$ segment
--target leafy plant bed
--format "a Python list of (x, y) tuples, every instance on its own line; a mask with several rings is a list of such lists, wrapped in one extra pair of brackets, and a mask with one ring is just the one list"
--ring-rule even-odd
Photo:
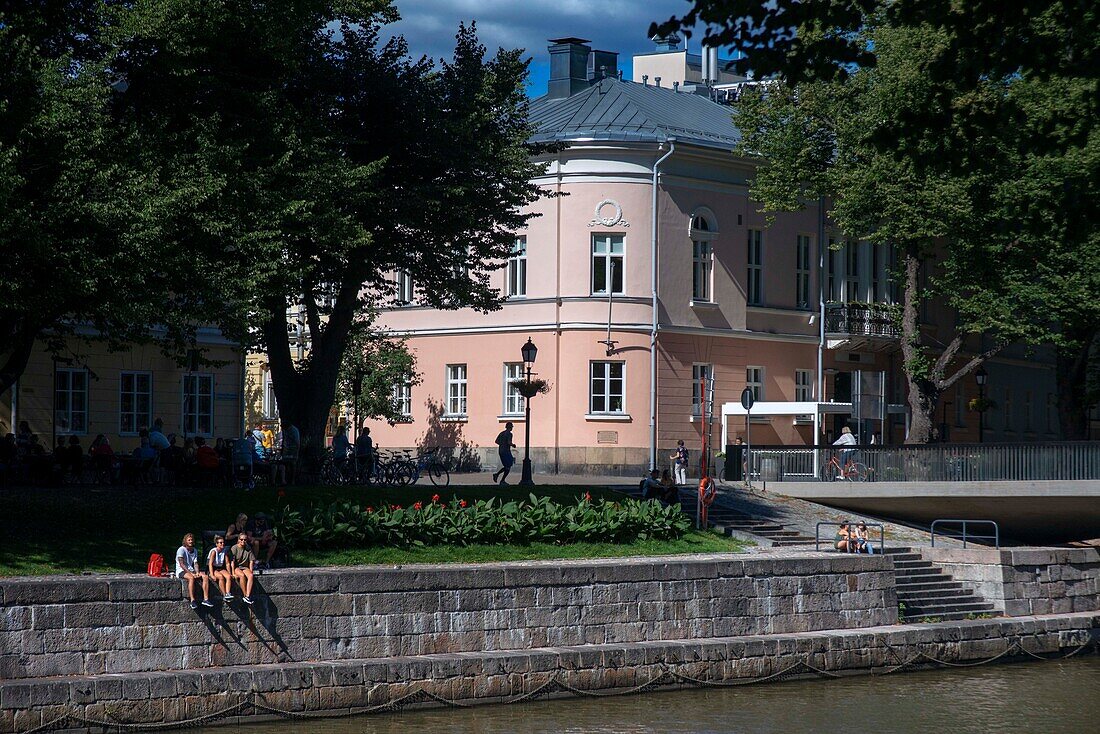
[[(283, 490), (261, 486), (249, 493), (221, 488), (107, 488), (78, 486), (52, 488), (0, 487), (0, 577), (97, 572), (143, 573), (150, 554), (156, 551), (170, 560), (184, 533), (226, 528), (238, 512), (269, 512), (289, 503), (299, 506), (346, 501), (372, 505), (429, 502), (436, 490), (430, 486), (378, 490), (353, 487), (294, 487)], [(349, 551), (296, 551), (294, 557), (295, 565), (338, 565), (342, 564), (505, 560), (519, 558), (549, 558), (705, 552), (735, 552), (744, 546), (712, 534), (692, 534), (675, 541), (657, 541), (601, 547), (591, 544), (532, 546), (501, 545), (461, 547), (439, 546), (422, 549), (375, 548)], [(534, 488), (538, 496), (569, 503), (587, 491), (595, 499), (623, 499), (623, 494), (604, 488), (559, 485)], [(461, 487), (461, 494), (468, 502), (493, 498), (508, 501), (528, 497), (528, 488), (489, 486)]]
[(654, 500), (595, 500), (587, 493), (567, 503), (531, 494), (525, 499), (503, 501), (497, 498), (470, 501), (456, 496), (445, 502), (437, 493), (428, 502), (417, 501), (410, 506), (395, 504), (375, 506), (345, 501), (299, 510), (286, 505), (275, 514), (280, 537), (296, 549), (316, 549), (382, 547), (413, 547), (451, 545), (547, 543), (561, 545), (583, 542), (622, 543), (650, 540), (676, 540), (691, 528), (691, 521), (678, 509), (665, 506)]

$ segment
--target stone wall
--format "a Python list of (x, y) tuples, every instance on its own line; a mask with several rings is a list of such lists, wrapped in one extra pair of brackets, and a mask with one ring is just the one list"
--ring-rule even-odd
[[(373, 706), (391, 712), (407, 703), (433, 704), (432, 696), (452, 701), (506, 703), (549, 685), (549, 693), (561, 695), (567, 686), (582, 690), (630, 689), (656, 681), (653, 687), (693, 685), (691, 681), (742, 681), (766, 678), (812, 677), (824, 674), (884, 672), (922, 654), (947, 662), (972, 663), (989, 660), (1031, 659), (1028, 655), (1065, 655), (1097, 641), (1100, 631), (1100, 613), (877, 627), (853, 630), (640, 643), (602, 644), (476, 653), (456, 653), (382, 659), (248, 666), (107, 676), (0, 681), (0, 734), (22, 733), (47, 724), (71, 730), (104, 731), (95, 722), (165, 724), (184, 722), (229, 709), (233, 715), (204, 723), (237, 725), (251, 716), (296, 712), (356, 713)], [(823, 695), (828, 695), (829, 681), (821, 681)]]
[(0, 679), (93, 675), (311, 661), (332, 661), (446, 653), (516, 650), (568, 645), (597, 645), (860, 628), (897, 622), (897, 602), (891, 560), (887, 557), (807, 553), (796, 557), (697, 556), (672, 558), (282, 571), (258, 576), (254, 607), (217, 600), (215, 609), (192, 611), (182, 599), (179, 581), (135, 576), (106, 576), (0, 581)]
[(1100, 550), (1092, 548), (1025, 548), (1021, 549), (949, 548), (921, 548), (922, 557), (941, 567), (955, 579), (993, 603), (997, 610), (1009, 616), (1092, 611), (1100, 610)]

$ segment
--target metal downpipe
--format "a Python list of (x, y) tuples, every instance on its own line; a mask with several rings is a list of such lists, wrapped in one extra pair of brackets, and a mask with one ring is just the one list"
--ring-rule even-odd
[(658, 302), (658, 183), (660, 165), (675, 152), (675, 138), (671, 136), (668, 140), (670, 146), (669, 151), (656, 160), (652, 168), (651, 279), (652, 321), (650, 350), (651, 354), (650, 365), (650, 470), (657, 468), (657, 426), (656, 422), (657, 406), (657, 359), (656, 344), (659, 325)]

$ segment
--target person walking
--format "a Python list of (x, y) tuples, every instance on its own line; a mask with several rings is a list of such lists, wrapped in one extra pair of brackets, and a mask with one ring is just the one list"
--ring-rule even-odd
[(675, 481), (678, 486), (687, 484), (688, 453), (683, 440), (678, 440), (676, 451), (669, 457), (674, 461)]
[(511, 422), (506, 422), (504, 430), (499, 433), (495, 441), (498, 447), (498, 453), (501, 463), (501, 469), (493, 473), (493, 480), (502, 485), (506, 484), (506, 478), (511, 468), (514, 464), (514, 457), (511, 450), (516, 447), (513, 441), (513, 436), (512, 429), (514, 424)]

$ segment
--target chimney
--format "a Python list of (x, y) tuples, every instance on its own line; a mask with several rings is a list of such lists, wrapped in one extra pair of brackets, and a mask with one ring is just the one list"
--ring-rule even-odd
[(550, 72), (547, 97), (554, 99), (566, 98), (589, 87), (589, 59), (591, 52), (588, 40), (572, 37), (550, 39), (549, 53), (550, 57)]
[(671, 34), (668, 36), (653, 36), (651, 40), (655, 42), (658, 52), (673, 52), (679, 50), (680, 37), (675, 34)]
[(603, 78), (616, 78), (618, 75), (617, 52), (593, 50), (590, 55), (588, 62), (588, 78), (592, 81), (597, 81)]

